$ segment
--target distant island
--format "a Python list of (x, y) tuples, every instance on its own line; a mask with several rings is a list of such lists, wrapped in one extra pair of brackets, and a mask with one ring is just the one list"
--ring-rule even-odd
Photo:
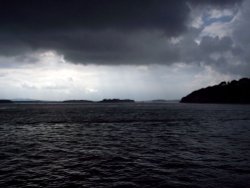
[(65, 103), (132, 103), (136, 102), (134, 100), (126, 99), (104, 99), (100, 101), (83, 100), (67, 100), (61, 102)]
[(63, 101), (63, 103), (93, 103), (93, 101), (87, 100), (67, 100)]
[(10, 100), (6, 100), (0, 99), (0, 103), (4, 103), (4, 104), (8, 103), (12, 103), (14, 102)]
[(133, 103), (136, 101), (129, 99), (122, 99), (124, 100), (120, 99), (104, 99), (101, 101), (98, 102), (101, 103)]
[(0, 99), (0, 103), (4, 104), (7, 103), (23, 103), (21, 104), (33, 103), (37, 104), (38, 103), (44, 104), (45, 103), (67, 103), (84, 104), (101, 103), (135, 103), (135, 101), (130, 99), (118, 99), (114, 98), (116, 99), (104, 99), (100, 101), (82, 100), (73, 100), (55, 101), (50, 101), (34, 100), (30, 100), (14, 99), (15, 100)]
[(208, 88), (203, 88), (193, 92), (190, 94), (182, 98), (180, 102), (183, 103), (218, 103), (239, 104), (250, 104), (250, 79), (248, 78), (243, 78), (237, 81), (234, 80), (230, 82), (222, 82), (219, 84), (214, 86), (206, 87)]

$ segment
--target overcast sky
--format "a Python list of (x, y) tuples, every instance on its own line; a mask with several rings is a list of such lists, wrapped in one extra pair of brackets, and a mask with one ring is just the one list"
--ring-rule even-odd
[(28, 98), (44, 100), (84, 99), (95, 100), (100, 100), (104, 98), (129, 98), (137, 100), (164, 99), (179, 99), (194, 90), (221, 82), (250, 76), (250, 0), (142, 0), (25, 0), (2, 0), (0, 8), (0, 98)]

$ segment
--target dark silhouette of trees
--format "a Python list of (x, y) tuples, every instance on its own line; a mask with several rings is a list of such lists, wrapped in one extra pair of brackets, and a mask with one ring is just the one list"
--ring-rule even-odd
[(222, 82), (218, 85), (212, 86), (195, 91), (185, 97), (182, 98), (180, 102), (185, 103), (233, 103), (246, 104), (250, 104), (250, 79), (248, 78), (243, 78), (238, 81), (234, 80), (230, 82)]
[(0, 103), (14, 103), (10, 100), (0, 100)]
[(93, 103), (93, 101), (87, 100), (67, 100), (63, 101), (63, 103)]
[(129, 99), (122, 99), (124, 100), (120, 99), (102, 99), (104, 100), (100, 101), (100, 103), (133, 103), (136, 101)]

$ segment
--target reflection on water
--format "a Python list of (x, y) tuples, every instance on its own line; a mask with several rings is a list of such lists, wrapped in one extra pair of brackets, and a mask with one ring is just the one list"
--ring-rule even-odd
[(36, 105), (28, 104), (16, 105), (0, 105), (0, 187), (143, 187), (250, 187), (250, 105), (244, 105), (156, 104), (104, 104), (91, 104), (87, 105), (73, 104), (42, 104)]

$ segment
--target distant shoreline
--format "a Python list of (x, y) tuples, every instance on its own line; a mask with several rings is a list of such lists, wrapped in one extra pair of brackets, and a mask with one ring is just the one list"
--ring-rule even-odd
[(1, 99), (0, 102), (2, 104), (9, 104), (13, 103), (13, 101), (4, 99)]
[[(168, 100), (158, 99), (154, 100), (138, 101), (133, 100), (129, 99), (104, 99), (100, 101), (84, 100), (69, 100), (59, 101), (55, 101), (31, 100), (16, 100), (0, 99), (0, 104), (53, 104), (51, 103), (56, 104), (125, 104), (142, 103), (146, 104), (155, 103), (159, 104), (166, 103), (179, 103), (180, 100)], [(4, 102), (1, 102), (2, 101)]]

